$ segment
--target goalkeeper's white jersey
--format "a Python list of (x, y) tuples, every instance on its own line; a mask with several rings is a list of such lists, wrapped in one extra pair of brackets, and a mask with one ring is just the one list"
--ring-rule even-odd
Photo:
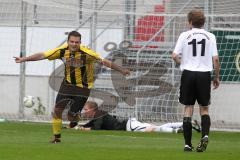
[(181, 70), (200, 71), (204, 72), (207, 71), (212, 71), (213, 67), (212, 61), (212, 57), (218, 55), (215, 35), (203, 29), (194, 28), (190, 30), (182, 33), (181, 33), (177, 41), (174, 51), (174, 53), (180, 56), (181, 58), (181, 63), (180, 68)]

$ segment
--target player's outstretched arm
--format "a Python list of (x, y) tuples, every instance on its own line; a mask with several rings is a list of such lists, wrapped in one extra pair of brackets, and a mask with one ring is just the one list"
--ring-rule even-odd
[(220, 83), (220, 72), (219, 74), (220, 70), (219, 57), (218, 56), (214, 56), (213, 59), (214, 68), (215, 76), (213, 82), (213, 84), (214, 88), (212, 89), (217, 89), (219, 87)]
[(121, 68), (123, 67), (116, 65), (118, 64), (113, 63), (110, 61), (106, 59), (103, 59), (102, 61), (103, 65), (104, 65), (119, 72), (125, 76), (128, 75), (130, 75), (130, 71), (127, 69)]
[(16, 63), (20, 63), (28, 61), (36, 61), (40, 60), (45, 59), (44, 54), (45, 53), (39, 52), (41, 53), (37, 53), (26, 57), (12, 57), (14, 58)]

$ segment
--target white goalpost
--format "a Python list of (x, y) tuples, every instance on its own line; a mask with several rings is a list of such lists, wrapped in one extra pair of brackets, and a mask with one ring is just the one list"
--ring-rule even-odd
[[(118, 64), (131, 70), (132, 76), (124, 77), (118, 73), (101, 66), (96, 66), (96, 80), (89, 99), (97, 101), (102, 109), (122, 118), (135, 117), (140, 120), (158, 123), (182, 121), (183, 108), (178, 101), (178, 96), (181, 72), (172, 60), (171, 55), (178, 37), (180, 33), (188, 29), (186, 16), (189, 11), (195, 8), (203, 9), (206, 17), (206, 23), (205, 28), (216, 35), (221, 67), (221, 84), (219, 89), (212, 91), (210, 110), (212, 121), (212, 128), (224, 130), (240, 130), (240, 121), (239, 114), (240, 80), (240, 4), (239, 0), (229, 0), (227, 4), (222, 0), (144, 0), (96, 0), (92, 1), (82, 0), (71, 0), (67, 1), (55, 0), (23, 0), (26, 4), (26, 35), (24, 39), (26, 43), (26, 55), (54, 48), (62, 43), (66, 38), (68, 32), (77, 29), (82, 35), (82, 43), (89, 46), (98, 52), (104, 57)], [(12, 56), (19, 56), (21, 43), (21, 1), (15, 0), (0, 0), (0, 15), (0, 30), (0, 50), (3, 60), (0, 64), (0, 78), (1, 82), (0, 103), (0, 119), (15, 120), (50, 121), (55, 98), (61, 79), (62, 70), (60, 61), (51, 62), (47, 61), (32, 62), (26, 63), (25, 86), (25, 94), (22, 90), (24, 85), (19, 85), (20, 66), (14, 62)], [(31, 108), (23, 107), (23, 117), (20, 116), (18, 99), (28, 95), (36, 97), (37, 103)], [(201, 120), (198, 116), (198, 107), (196, 103), (194, 114), (194, 119)]]

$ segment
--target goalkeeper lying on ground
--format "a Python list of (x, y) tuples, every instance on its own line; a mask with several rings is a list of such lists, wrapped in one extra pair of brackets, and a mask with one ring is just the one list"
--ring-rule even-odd
[[(147, 123), (143, 123), (136, 120), (136, 118), (130, 118), (126, 120), (121, 121), (108, 114), (107, 112), (100, 110), (98, 110), (98, 106), (96, 102), (91, 101), (87, 101), (83, 109), (83, 113), (84, 117), (91, 119), (89, 122), (84, 125), (78, 125), (74, 127), (75, 129), (84, 130), (125, 130), (129, 131), (148, 132), (159, 132), (176, 133), (180, 133), (182, 132), (182, 128), (183, 122), (167, 123), (159, 126)], [(196, 120), (192, 122), (193, 129), (194, 129), (199, 132), (201, 131), (200, 127)]]

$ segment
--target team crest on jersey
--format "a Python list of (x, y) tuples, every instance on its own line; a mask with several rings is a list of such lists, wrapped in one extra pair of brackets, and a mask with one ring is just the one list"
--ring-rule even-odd
[(70, 58), (65, 59), (67, 58), (62, 58), (63, 63), (67, 66), (76, 67), (83, 67), (84, 66), (83, 61), (84, 60), (74, 58), (74, 54), (73, 57), (71, 54)]

